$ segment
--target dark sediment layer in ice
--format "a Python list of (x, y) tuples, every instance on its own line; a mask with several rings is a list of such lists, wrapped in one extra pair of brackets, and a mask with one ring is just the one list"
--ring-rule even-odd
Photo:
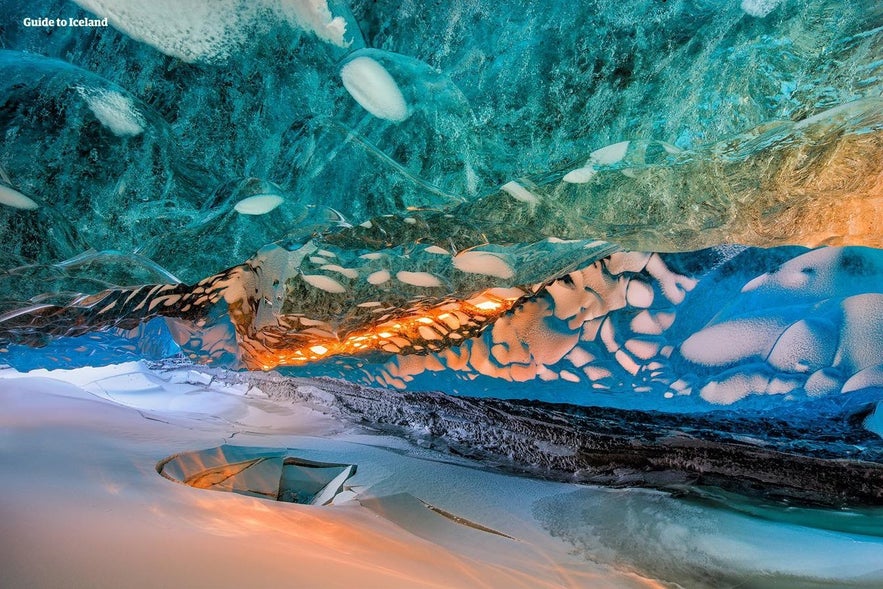
[(327, 410), (358, 424), (457, 455), (470, 457), (488, 466), (508, 472), (562, 481), (623, 487), (646, 487), (682, 493), (709, 487), (790, 504), (842, 507), (883, 505), (883, 441), (860, 426), (874, 405), (854, 405), (839, 412), (820, 411), (809, 421), (801, 417), (767, 416), (747, 417), (724, 411), (686, 415), (561, 404), (449, 396), (438, 392), (414, 393), (364, 387), (337, 380), (288, 378), (256, 373), (228, 375), (236, 379), (247, 379), (272, 397), (297, 399)]

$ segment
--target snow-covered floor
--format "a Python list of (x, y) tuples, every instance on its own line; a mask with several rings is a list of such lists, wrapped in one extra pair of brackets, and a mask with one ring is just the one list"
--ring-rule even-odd
[[(369, 434), (302, 405), (272, 400), (255, 388), (221, 382), (190, 368), (155, 373), (139, 362), (107, 367), (21, 374), (10, 369), (0, 370), (0, 519), (3, 523), (0, 557), (0, 587), (618, 587), (659, 587), (656, 577), (689, 585), (720, 586), (750, 577), (752, 586), (809, 578), (871, 586), (883, 585), (883, 540), (772, 522), (681, 502), (659, 492), (598, 489), (508, 476), (389, 437)], [(326, 507), (292, 504), (191, 487), (164, 479), (156, 471), (157, 462), (176, 453), (224, 445), (287, 448), (309, 460), (359, 465), (357, 474), (346, 483), (353, 488)], [(461, 519), (456, 521), (424, 506), (428, 503)], [(499, 534), (468, 526), (469, 521)]]

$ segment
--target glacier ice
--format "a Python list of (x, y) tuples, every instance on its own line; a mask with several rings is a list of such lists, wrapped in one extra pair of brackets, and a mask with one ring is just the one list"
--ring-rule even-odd
[[(689, 2), (643, 6), (651, 21), (600, 11), (589, 35), (576, 25), (581, 7), (494, 7), (509, 20), (480, 21), (478, 4), (429, 12), (419, 18), (409, 7), (298, 1), (213, 7), (200, 2), (137, 8), (90, 0), (79, 5), (113, 23), (84, 37), (59, 29), (48, 41), (29, 28), (11, 30), (3, 57), (6, 138), (16, 146), (1, 161), (11, 205), (4, 208), (3, 326), (5, 342), (63, 346), (52, 340), (102, 330), (91, 363), (121, 337), (136, 349), (181, 350), (195, 359), (264, 368), (288, 364), (309, 374), (346, 374), (370, 383), (413, 388), (449, 380), (451, 388), (504, 394), (506, 383), (537, 381), (542, 398), (605, 403), (619, 391), (636, 402), (731, 404), (761, 396), (783, 398), (865, 390), (876, 382), (875, 322), (879, 289), (873, 253), (851, 247), (880, 245), (877, 171), (882, 112), (874, 51), (879, 10), (843, 6), (836, 16), (819, 7), (753, 3), (727, 8)], [(546, 257), (555, 248), (598, 237), (616, 246), (653, 253)], [(835, 279), (831, 273), (854, 262), (870, 269)], [(414, 44), (428, 33), (442, 41), (433, 53)], [(46, 2), (61, 15), (83, 14), (76, 5)], [(469, 317), (444, 312), (464, 304), (474, 308)], [(782, 248), (738, 250), (721, 242)], [(139, 328), (159, 316), (164, 330)], [(791, 246), (839, 245), (805, 252)], [(701, 315), (696, 308), (715, 308), (720, 316)], [(834, 59), (851, 66), (825, 69)], [(5, 348), (17, 364), (23, 353)]]
[[(456, 392), (518, 398), (525, 395), (549, 401), (680, 410), (726, 405), (766, 397), (778, 403), (848, 392), (874, 395), (882, 385), (883, 263), (878, 250), (867, 248), (719, 248), (684, 254), (621, 252), (602, 242), (550, 241), (504, 248), (478, 247), (455, 255), (388, 249), (368, 258), (332, 245), (311, 242), (292, 250), (268, 247), (247, 263), (193, 285), (177, 284), (118, 288), (58, 305), (43, 305), (7, 314), (1, 323), (7, 343), (32, 344), (49, 335), (70, 337), (109, 327), (136, 340), (160, 336), (172, 340), (190, 359), (267, 369), (280, 366), (294, 374), (335, 376), (368, 384), (410, 389), (443, 388)], [(131, 331), (138, 323), (164, 316), (171, 333)], [(510, 384), (534, 381), (529, 393)], [(113, 361), (113, 348), (105, 349), (107, 361)]]
[[(688, 487), (689, 501), (738, 505), (729, 492), (842, 506), (873, 495), (837, 467), (874, 474), (879, 462), (883, 384), (883, 58), (883, 7), (877, 2), (766, 0), (638, 0), (625, 6), (604, 0), (530, 5), (513, 0), (431, 4), (358, 0), (164, 1), (141, 5), (111, 0), (0, 0), (0, 142), (0, 363), (22, 371), (106, 365), (133, 360), (199, 363), (205, 371), (277, 371), (284, 383), (327, 377), (349, 381), (353, 424), (362, 418), (417, 443), (482, 457), (485, 465), (523, 458), (584, 464), (602, 484), (646, 484), (677, 493), (673, 481)], [(547, 528), (593, 555), (612, 552), (670, 582), (720, 580), (759, 556), (739, 543), (735, 566), (724, 541), (699, 524), (692, 507), (671, 508), (637, 548), (611, 530), (621, 526), (637, 537), (634, 512), (669, 509), (643, 496), (585, 527), (585, 513), (563, 522), (553, 500), (536, 506)], [(613, 435), (608, 451), (547, 435), (559, 421), (581, 423), (591, 411), (598, 430)], [(109, 27), (24, 27), (23, 18), (107, 18)], [(372, 503), (408, 517), (435, 504), (407, 498)], [(696, 533), (708, 541), (664, 563), (659, 546), (693, 546), (684, 539)], [(636, 458), (617, 445), (624, 430), (642, 443)], [(744, 485), (717, 468), (726, 461), (744, 465)], [(779, 458), (802, 474), (789, 482), (775, 477)], [(793, 579), (793, 567), (769, 565), (777, 579)], [(193, 386), (209, 387), (222, 372), (206, 372)], [(682, 469), (635, 468), (671, 459)], [(702, 476), (725, 489), (696, 490)], [(557, 471), (579, 480), (579, 467)], [(599, 509), (618, 502), (591, 497)], [(467, 427), (473, 409), (487, 414)]]

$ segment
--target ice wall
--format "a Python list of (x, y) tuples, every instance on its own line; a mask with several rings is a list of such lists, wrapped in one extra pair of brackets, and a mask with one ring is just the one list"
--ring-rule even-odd
[[(63, 87), (35, 71), (23, 76), (25, 87), (4, 87), (6, 148), (2, 161), (11, 188), (44, 206), (32, 215), (2, 208), (12, 251), (38, 234), (46, 251), (26, 251), (15, 264), (51, 264), (88, 250), (138, 251), (189, 283), (242, 261), (263, 245), (290, 236), (303, 237), (328, 226), (330, 206), (354, 226), (383, 213), (405, 216), (409, 209), (437, 209), (493, 196), (502, 185), (527, 177), (539, 208), (497, 220), (498, 200), (468, 211), (492, 234), (514, 226), (533, 232), (529, 239), (601, 237), (642, 251), (698, 249), (724, 242), (771, 244), (876, 243), (880, 225), (880, 97), (879, 28), (883, 20), (878, 2), (751, 3), (647, 0), (621, 7), (590, 1), (543, 7), (512, 3), (464, 2), (425, 9), (412, 3), (335, 2), (163, 3), (125, 9), (110, 1), (4, 3), (3, 48), (35, 55), (8, 54), (6, 63), (13, 69), (44, 55), (91, 73), (94, 88), (115, 88), (128, 101), (100, 99), (74, 79)], [(232, 187), (248, 179), (275, 184), (284, 203), (266, 214), (243, 218), (228, 198)], [(21, 19), (44, 13), (62, 17), (109, 16), (110, 27), (85, 29), (24, 27)], [(113, 133), (130, 125), (145, 117), (142, 134)], [(611, 145), (627, 146), (620, 159)]]
[[(0, 157), (0, 325), (3, 362), (69, 364), (110, 361), (112, 348), (139, 358), (182, 350), (196, 360), (261, 369), (281, 365), (389, 386), (593, 402), (628, 397), (666, 403), (728, 404), (869, 390), (879, 385), (879, 262), (876, 247), (883, 246), (883, 112), (880, 50), (883, 12), (878, 2), (717, 2), (698, 0), (557, 3), (553, 6), (469, 1), (428, 7), (412, 3), (283, 1), (163, 2), (140, 6), (106, 0), (3, 2), (0, 113), (3, 147)], [(42, 15), (107, 17), (110, 26), (80, 29), (24, 27), (23, 18)], [(24, 353), (22, 344), (45, 346), (42, 353)], [(571, 252), (599, 240), (612, 246)]]
[[(682, 410), (737, 405), (751, 408), (853, 394), (855, 403), (876, 399), (883, 385), (883, 261), (879, 249), (853, 247), (755, 249), (731, 245), (683, 254), (615, 252), (604, 242), (550, 241), (527, 246), (474, 249), (454, 255), (434, 245), (411, 251), (389, 250), (358, 255), (333, 246), (309, 243), (294, 251), (270, 247), (245, 264), (191, 286), (160, 285), (110, 290), (61, 305), (38, 305), (4, 316), (0, 325), (7, 347), (6, 361), (21, 369), (43, 365), (67, 366), (81, 364), (71, 349), (90, 349), (89, 362), (113, 362), (122, 353), (157, 358), (180, 351), (192, 361), (260, 369), (280, 368), (289, 375), (332, 376), (363, 384), (414, 390), (436, 389), (460, 394), (614, 406)], [(23, 346), (52, 342), (40, 354)]]
[[(551, 283), (538, 295), (499, 318), (479, 336), (434, 354), (401, 356), (372, 362), (361, 359), (326, 361), (324, 366), (305, 367), (301, 372), (358, 379), (367, 384), (418, 390), (430, 388), (490, 396), (622, 406), (657, 407), (728, 406), (744, 400), (754, 406), (857, 392), (873, 394), (881, 388), (883, 261), (878, 250), (866, 248), (777, 249), (767, 250), (721, 247), (689, 254), (617, 253)], [(513, 383), (531, 383), (529, 390)]]

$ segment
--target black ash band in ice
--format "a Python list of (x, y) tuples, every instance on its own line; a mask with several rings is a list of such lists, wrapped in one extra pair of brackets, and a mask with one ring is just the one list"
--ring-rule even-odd
[(403, 437), (419, 445), (473, 460), (483, 468), (560, 481), (619, 487), (649, 487), (699, 497), (721, 490), (789, 505), (842, 508), (883, 505), (883, 442), (878, 435), (861, 427), (875, 406), (871, 403), (814, 404), (813, 416), (764, 414), (750, 416), (721, 411), (703, 414), (676, 414), (527, 401), (453, 396), (438, 392), (401, 392), (355, 385), (342, 380), (287, 378), (257, 373), (239, 376), (221, 373), (216, 376), (249, 382), (274, 399), (304, 403), (381, 433)]

